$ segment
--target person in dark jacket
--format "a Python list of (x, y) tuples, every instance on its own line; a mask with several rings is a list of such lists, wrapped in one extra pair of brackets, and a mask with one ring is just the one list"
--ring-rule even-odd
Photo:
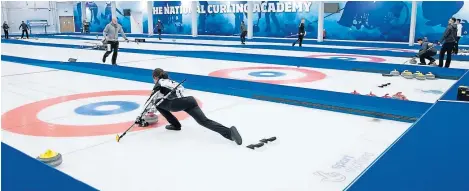
[(452, 52), (455, 46), (457, 38), (457, 25), (455, 24), (456, 20), (455, 18), (452, 18), (448, 20), (448, 25), (439, 43), (444, 42), (440, 51), (439, 62), (439, 67), (443, 67), (443, 66), (443, 60), (446, 53), (446, 60), (445, 65), (444, 67), (449, 68), (451, 61)]
[(247, 29), (245, 24), (244, 21), (241, 21), (240, 29), (241, 33), (240, 37), (241, 39), (241, 43), (244, 44), (245, 44), (247, 32)]
[(19, 28), (21, 31), (22, 29), (22, 33), (21, 38), (23, 39), (24, 37), (25, 32), (26, 34), (27, 39), (29, 39), (29, 35), (28, 32), (29, 28), (27, 24), (22, 21), (22, 23)]
[(426, 42), (425, 43), (423, 39), (418, 39), (417, 41), (420, 46), (421, 44), (421, 47), (417, 55), (415, 56), (420, 58), (420, 65), (426, 65), (426, 63), (425, 59), (427, 59), (430, 61), (429, 65), (436, 65), (435, 60), (432, 56), (435, 56), (437, 52), (437, 51), (434, 46), (433, 43)]
[(155, 28), (156, 28), (159, 36), (159, 40), (163, 40), (161, 38), (162, 29), (163, 31), (164, 27), (160, 20), (158, 20), (157, 24)]
[(304, 24), (305, 20), (304, 18), (300, 20), (302, 21), (301, 22), (299, 26), (298, 39), (291, 45), (294, 46), (295, 46), (296, 43), (299, 42), (299, 46), (302, 47), (302, 43), (303, 39), (306, 34), (305, 28)]
[(88, 22), (85, 20), (84, 19), (82, 23), (83, 25), (83, 33), (88, 34), (90, 33), (89, 28), (89, 22)]
[(3, 31), (4, 30), (5, 39), (8, 39), (9, 37), (9, 27), (6, 21), (5, 20), (2, 26)]
[(175, 88), (175, 91), (171, 94), (159, 105), (155, 107), (169, 123), (165, 128), (169, 130), (180, 131), (181, 129), (181, 124), (175, 116), (170, 113), (175, 112), (184, 111), (194, 118), (198, 124), (218, 133), (227, 139), (236, 142), (236, 144), (241, 145), (242, 143), (242, 138), (237, 129), (233, 126), (230, 128), (226, 127), (219, 123), (207, 118), (199, 106), (195, 98), (191, 96), (184, 96), (184, 88), (181, 84), (177, 89), (176, 86), (180, 83), (171, 80), (166, 72), (160, 68), (156, 68), (153, 72), (152, 76), (155, 83), (152, 93), (152, 95), (156, 95), (153, 101), (154, 103), (158, 103), (161, 99)]

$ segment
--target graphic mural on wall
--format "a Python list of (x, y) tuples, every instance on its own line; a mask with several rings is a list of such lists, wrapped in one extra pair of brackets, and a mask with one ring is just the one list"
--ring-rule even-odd
[(469, 44), (469, 38), (467, 37), (469, 29), (469, 5), (464, 3), (464, 1), (426, 1), (424, 2), (418, 2), (417, 15), (416, 38), (422, 38), (427, 37), (431, 42), (435, 42), (440, 40), (448, 24), (448, 20), (452, 17), (462, 20), (462, 37), (458, 43), (466, 45)]
[(131, 21), (132, 17), (130, 16), (124, 16), (123, 11), (124, 13), (124, 9), (127, 9), (136, 10), (139, 8), (140, 4), (139, 2), (125, 1), (116, 1), (116, 10), (118, 23), (122, 26), (124, 32), (127, 33), (131, 33)]
[[(110, 2), (98, 1), (94, 2), (86, 2), (86, 13), (86, 21), (90, 24), (89, 28), (90, 32), (102, 32), (107, 24), (111, 21), (112, 15), (111, 10), (111, 6)], [(81, 2), (78, 2), (74, 8), (75, 26), (75, 31), (77, 32), (81, 32), (82, 28), (83, 20), (81, 16)]]
[[(411, 2), (401, 1), (345, 1), (339, 3), (339, 13), (324, 14), (324, 27), (326, 31), (326, 39), (407, 42), (409, 37), (411, 8)], [(254, 1), (253, 30), (254, 36), (273, 37), (289, 37), (296, 38), (301, 17), (306, 19), (305, 28), (307, 32), (306, 38), (317, 38), (318, 3), (309, 1)], [(416, 38), (426, 37), (433, 42), (439, 40), (447, 25), (448, 18), (454, 17), (462, 19), (463, 34), (459, 44), (469, 44), (469, 39), (466, 35), (469, 30), (469, 5), (465, 5), (463, 1), (447, 1), (435, 2), (418, 2)], [(198, 35), (239, 35), (241, 21), (247, 22), (247, 1), (200, 1), (197, 8), (198, 16)], [(164, 27), (163, 34), (191, 34), (191, 1), (153, 1), (153, 12), (143, 14), (143, 32), (148, 34), (148, 16), (153, 16), (153, 27), (160, 19)], [(101, 32), (111, 18), (111, 6), (109, 2), (86, 2), (86, 12), (91, 32)], [(117, 2), (117, 17), (127, 34), (131, 31), (131, 18), (123, 15), (123, 9), (137, 10), (141, 5), (137, 0), (130, 2)], [(75, 20), (75, 30), (81, 33), (82, 21), (80, 11), (82, 3), (77, 3), (74, 10)], [(156, 33), (155, 27), (152, 32)]]
[(348, 2), (339, 2), (340, 12), (338, 13), (325, 14), (324, 24), (324, 28), (327, 34), (326, 38), (330, 39), (351, 40), (382, 41), (392, 41), (403, 42), (408, 41), (410, 28), (411, 6), (411, 2), (395, 1), (348, 1)]
[[(111, 9), (111, 3), (103, 1), (91, 1), (86, 3), (86, 21), (90, 23), (90, 32), (102, 32), (107, 24), (111, 21), (112, 16)], [(130, 9), (135, 11), (140, 9), (140, 1), (117, 1), (116, 4), (116, 11), (117, 15), (118, 23), (121, 24), (125, 33), (131, 33), (131, 16), (124, 16), (123, 9)], [(83, 20), (81, 17), (81, 2), (78, 2), (74, 8), (75, 26), (75, 32), (82, 32), (82, 28)], [(147, 29), (148, 19), (147, 15), (144, 14), (143, 24), (143, 28)], [(146, 33), (148, 30), (144, 30)]]
[[(158, 33), (156, 28), (155, 28), (159, 19), (164, 26), (162, 33), (165, 34), (191, 34), (191, 26), (192, 26), (190, 10), (191, 5), (191, 1), (153, 1), (153, 24), (154, 28), (153, 30), (154, 34)], [(179, 11), (184, 9), (185, 11)]]
[(298, 29), (301, 19), (304, 18), (305, 22), (306, 38), (317, 38), (317, 29), (318, 13), (317, 2), (305, 1), (292, 2), (276, 1), (263, 1), (254, 3), (253, 11), (254, 13), (254, 28), (253, 28), (255, 36), (272, 37), (279, 37), (286, 38), (290, 37), (295, 38), (297, 37)]
[[(122, 26), (125, 33), (129, 33), (132, 32), (132, 21), (134, 21), (134, 24), (140, 25), (141, 26), (136, 26), (136, 28), (141, 28), (143, 29), (143, 33), (148, 33), (148, 16), (146, 8), (146, 2), (142, 1), (116, 1), (116, 10), (118, 21)], [(123, 15), (125, 9), (129, 9), (131, 10), (131, 16), (124, 16), (124, 13)], [(137, 18), (133, 17), (132, 15), (139, 15), (143, 16), (141, 21)], [(137, 14), (137, 12), (143, 13), (141, 14)]]
[[(339, 2), (341, 8), (339, 12), (325, 15), (325, 27), (327, 35), (326, 38), (333, 39), (362, 40), (377, 41), (408, 41), (408, 37), (410, 26), (411, 3), (402, 1), (388, 2), (367, 2), (352, 1), (348, 2)], [(317, 9), (318, 3), (309, 1), (255, 1), (253, 9), (254, 15), (253, 19), (254, 29), (254, 36), (273, 37), (289, 37), (296, 38), (301, 18), (305, 18), (305, 23), (307, 34), (306, 38), (317, 38), (317, 24), (318, 18)], [(198, 22), (198, 33), (210, 35), (239, 35), (239, 28), (241, 21), (247, 21), (247, 1), (231, 1), (227, 2), (213, 1), (199, 1), (198, 10), (199, 15)], [(173, 15), (177, 17), (183, 17), (190, 14), (190, 4), (188, 12), (180, 7), (170, 7), (166, 10), (168, 3), (164, 2), (160, 2), (158, 7), (155, 3), (156, 14), (165, 17), (165, 15)], [(170, 9), (181, 10), (182, 14), (171, 13)], [(186, 7), (179, 2), (170, 2), (175, 6), (179, 6)], [(187, 30), (190, 34), (190, 24), (186, 24)], [(186, 19), (190, 22), (190, 16)]]
[[(306, 18), (306, 29), (310, 35), (314, 36), (317, 28), (317, 7), (315, 8), (316, 3), (307, 1), (301, 2), (260, 1), (254, 3), (253, 11), (254, 15), (253, 20), (255, 36), (286, 37), (296, 36), (301, 18)], [(198, 15), (198, 34), (205, 35), (240, 35), (241, 21), (247, 22), (247, 1), (200, 1), (197, 9)], [(154, 18), (156, 22), (158, 18), (164, 19), (163, 25), (174, 25), (170, 21), (175, 21), (176, 31), (170, 30), (165, 33), (173, 33), (190, 34), (191, 22), (191, 7), (189, 2), (169, 1), (171, 2), (154, 2)]]

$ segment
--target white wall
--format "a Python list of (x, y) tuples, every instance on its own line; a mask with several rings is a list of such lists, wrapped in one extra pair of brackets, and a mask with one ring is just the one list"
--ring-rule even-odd
[(59, 17), (62, 16), (74, 16), (74, 7), (75, 3), (73, 2), (57, 2), (56, 4), (57, 12)]
[(143, 34), (143, 12), (139, 12), (141, 11), (137, 12), (131, 12), (131, 18), (130, 16), (131, 26), (131, 33), (136, 34)]
[(131, 33), (140, 34), (144, 33), (143, 32), (143, 15), (146, 11), (147, 5), (147, 1), (118, 1), (117, 0), (116, 5), (119, 10), (123, 11), (123, 9), (130, 9), (131, 11), (131, 16), (128, 18), (130, 19)]
[[(47, 33), (53, 33), (57, 31), (57, 18), (55, 12), (55, 2), (45, 1), (36, 1), (38, 2), (30, 1), (11, 1), (3, 2), (2, 0), (2, 16), (6, 14), (8, 23), (10, 26), (10, 33), (19, 33), (20, 31), (18, 28), (22, 21), (33, 20), (48, 20), (49, 25), (51, 25), (47, 27)], [(32, 33), (44, 33), (44, 27), (32, 27)]]

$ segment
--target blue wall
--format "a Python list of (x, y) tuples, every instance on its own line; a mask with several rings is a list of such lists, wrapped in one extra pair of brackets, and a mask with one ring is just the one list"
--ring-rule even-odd
[[(339, 3), (340, 13), (325, 14), (324, 27), (327, 34), (326, 39), (407, 42), (409, 37), (411, 6), (411, 1), (344, 1)], [(307, 33), (306, 38), (317, 38), (318, 3), (309, 1), (300, 2), (276, 1), (255, 1), (254, 6), (254, 15), (253, 19), (254, 29), (254, 36), (269, 37), (289, 37), (296, 38), (299, 23), (302, 17), (306, 19), (305, 25)], [(239, 11), (237, 7), (242, 6), (244, 11), (248, 9), (243, 7), (248, 1), (199, 1), (199, 15), (198, 34), (205, 35), (240, 35), (240, 21), (247, 21), (247, 14)], [(462, 1), (440, 2), (418, 2), (416, 38), (428, 37), (431, 42), (439, 40), (447, 25), (448, 19), (452, 17), (460, 18), (465, 21), (469, 19), (469, 6)], [(191, 1), (154, 1), (152, 7), (163, 10), (156, 14), (150, 13), (153, 17), (154, 27), (160, 18), (164, 26), (163, 34), (191, 34), (191, 16), (190, 11)], [(110, 3), (96, 1), (98, 2), (87, 2), (87, 14), (88, 20), (91, 24), (90, 32), (101, 32), (111, 18)], [(124, 17), (122, 13), (124, 8), (134, 10), (139, 8), (141, 2), (137, 1), (117, 2), (117, 12), (119, 22), (127, 33), (131, 32), (130, 17)], [(80, 2), (75, 5), (75, 27), (78, 33), (81, 29), (82, 20), (80, 14)], [(143, 22), (144, 33), (148, 33), (148, 14), (144, 14)], [(469, 30), (469, 23), (464, 23), (463, 34), (467, 34)], [(469, 44), (469, 38), (464, 36), (459, 43), (463, 44)], [(188, 11), (180, 11), (182, 7)], [(226, 7), (225, 12), (219, 12)], [(292, 11), (288, 11), (288, 6)], [(232, 8), (231, 12), (228, 7)]]
[[(304, 18), (305, 20), (305, 29), (307, 33), (307, 38), (316, 38), (317, 34), (318, 4), (317, 2), (289, 2), (269, 1), (265, 1), (262, 3), (254, 3), (254, 16), (253, 20), (254, 26), (254, 36), (271, 37), (290, 37), (297, 38), (298, 28), (301, 19)], [(268, 11), (271, 6), (276, 7), (282, 11), (282, 3), (285, 8), (291, 4), (293, 9), (297, 10), (296, 12), (263, 12), (262, 10), (264, 5)], [(293, 8), (296, 4), (297, 9)]]
[(419, 38), (427, 37), (432, 42), (440, 40), (444, 31), (448, 24), (448, 20), (452, 17), (456, 17), (467, 22), (463, 24), (463, 36), (460, 40), (460, 44), (469, 44), (469, 39), (467, 36), (469, 29), (469, 24), (467, 23), (469, 19), (469, 4), (462, 1), (428, 1), (424, 2), (418, 2), (417, 16), (416, 37)]
[[(86, 12), (87, 20), (90, 24), (90, 32), (102, 32), (107, 24), (111, 21), (112, 16), (111, 11), (111, 4), (103, 1), (95, 1), (97, 2), (89, 1), (91, 2), (86, 2)], [(83, 24), (83, 20), (81, 17), (81, 1), (74, 6), (75, 27), (75, 31), (77, 32), (81, 32), (82, 24)]]
[[(236, 34), (239, 35), (239, 27), (242, 20), (247, 21), (247, 14), (243, 13), (210, 13), (212, 12), (216, 12), (221, 5), (225, 6), (229, 4), (227, 2), (213, 1), (199, 1), (200, 7), (199, 17), (198, 24), (198, 34), (205, 35), (232, 35)], [(230, 1), (231, 4), (244, 4), (247, 2), (237, 1)], [(217, 5), (217, 10), (210, 6)]]
[[(165, 13), (164, 8), (169, 6), (172, 9), (168, 9), (169, 13), (173, 13), (174, 14), (153, 14), (153, 26), (156, 27), (156, 24), (160, 19), (164, 27), (164, 29), (162, 33), (167, 34), (191, 34), (191, 29), (192, 25), (191, 18), (191, 13), (180, 14), (179, 9), (174, 8), (182, 6), (190, 9), (191, 2), (186, 0), (183, 4), (182, 1), (154, 1), (153, 7), (160, 8)], [(154, 30), (154, 34), (158, 31)]]
[(328, 39), (353, 40), (382, 41), (392, 41), (403, 42), (408, 41), (410, 28), (411, 2), (395, 1), (350, 1), (346, 2), (340, 2), (340, 13), (330, 14), (325, 14), (324, 27), (326, 31)]

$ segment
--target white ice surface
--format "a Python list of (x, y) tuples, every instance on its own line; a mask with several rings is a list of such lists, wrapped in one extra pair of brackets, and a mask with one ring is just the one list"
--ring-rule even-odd
[[(406, 123), (384, 120), (376, 120), (371, 118), (248, 99), (231, 96), (188, 90), (187, 94), (197, 97), (203, 104), (202, 108), (208, 117), (227, 125), (236, 125), (244, 139), (244, 146), (239, 146), (200, 126), (191, 118), (182, 120), (183, 130), (179, 132), (170, 132), (160, 127), (128, 134), (120, 143), (116, 143), (114, 134), (100, 136), (60, 138), (27, 136), (9, 132), (2, 126), (2, 141), (34, 157), (48, 149), (52, 149), (63, 154), (63, 163), (58, 169), (101, 190), (125, 191), (132, 190), (188, 190), (223, 191), (254, 190), (264, 191), (281, 190), (320, 190), (324, 191), (341, 190), (353, 180), (361, 171), (411, 125)], [(131, 81), (64, 71), (42, 72), (49, 69), (5, 62), (2, 62), (2, 73), (17, 74), (27, 71), (36, 73), (2, 77), (2, 114), (19, 106), (55, 97), (81, 93), (115, 90), (151, 90), (152, 84), (140, 83)], [(279, 140), (258, 150), (250, 150), (244, 147), (261, 139), (275, 135)], [(316, 174), (321, 173), (338, 172), (346, 178), (341, 182), (326, 182)], [(61, 114), (52, 114), (41, 119), (54, 124), (53, 119)], [(133, 120), (138, 110), (127, 112), (126, 119)], [(64, 117), (79, 124), (73, 114)], [(34, 128), (35, 125), (26, 123), (22, 128)], [(350, 160), (344, 163), (344, 157)]]

